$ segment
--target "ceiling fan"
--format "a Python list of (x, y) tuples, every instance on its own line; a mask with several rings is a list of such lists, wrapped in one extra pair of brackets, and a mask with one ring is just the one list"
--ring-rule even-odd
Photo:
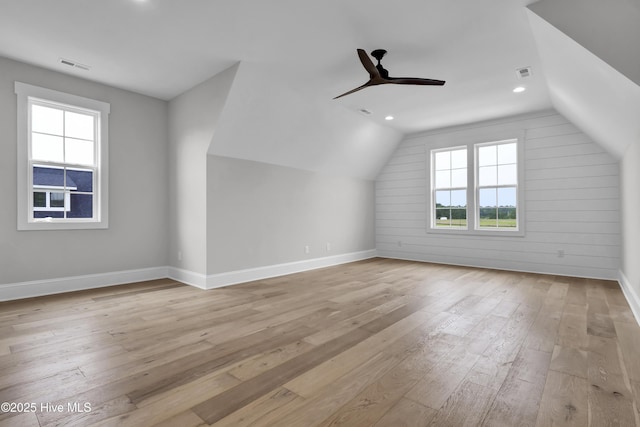
[(368, 82), (358, 87), (333, 98), (336, 99), (350, 94), (370, 86), (385, 84), (423, 85), (430, 85), (441, 86), (445, 84), (445, 81), (440, 80), (417, 78), (389, 77), (388, 71), (379, 63), (387, 52), (385, 49), (376, 49), (370, 53), (379, 62), (375, 66), (366, 52), (362, 49), (357, 49), (358, 56), (365, 69), (369, 72), (370, 78)]

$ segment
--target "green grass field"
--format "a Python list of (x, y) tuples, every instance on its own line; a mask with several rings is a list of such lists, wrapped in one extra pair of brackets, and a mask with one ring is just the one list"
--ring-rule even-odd
[[(500, 219), (496, 221), (495, 219), (480, 219), (480, 228), (490, 228), (494, 227), (507, 228), (516, 228), (517, 219)], [(436, 220), (436, 227), (467, 227), (467, 219), (453, 219), (450, 224), (449, 220)]]

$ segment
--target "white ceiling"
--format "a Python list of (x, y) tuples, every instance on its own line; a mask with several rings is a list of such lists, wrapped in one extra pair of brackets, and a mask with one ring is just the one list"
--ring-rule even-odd
[(640, 57), (637, 46), (640, 39), (640, 0), (541, 0), (528, 7), (536, 14), (574, 40), (636, 84), (640, 86)]
[[(399, 0), (392, 3), (379, 0), (330, 0), (315, 2), (288, 0), (258, 1), (176, 0), (0, 0), (0, 55), (159, 98), (169, 100), (239, 61), (265, 69), (261, 84), (268, 85), (274, 73), (300, 96), (333, 109), (338, 105), (353, 111), (365, 108), (373, 112), (367, 119), (406, 133), (477, 121), (548, 108), (552, 106), (525, 8), (532, 0)], [(356, 57), (356, 48), (389, 50), (383, 64), (393, 76), (434, 78), (448, 81), (443, 87), (385, 85), (366, 89), (338, 100), (331, 98), (365, 82), (368, 76)], [(59, 64), (59, 58), (66, 58), (91, 67), (88, 72)], [(515, 69), (531, 65), (534, 75), (527, 80), (518, 81)], [(512, 88), (523, 84), (528, 90), (521, 94), (513, 94)], [(385, 122), (383, 117), (390, 113), (397, 118), (392, 122)]]
[[(546, 20), (547, 15), (553, 16), (560, 27), (564, 27), (563, 23), (568, 22), (566, 8), (568, 3), (581, 0), (555, 0), (551, 3), (543, 0), (543, 8), (534, 8), (545, 12), (542, 17), (533, 12), (529, 12), (530, 23), (541, 57), (551, 98), (554, 108), (602, 146), (616, 158), (622, 158), (630, 144), (640, 144), (640, 86), (621, 71), (635, 71), (635, 78), (640, 77), (640, 56), (635, 49), (629, 48), (628, 43), (620, 34), (636, 31), (635, 25), (628, 26), (615, 8), (604, 10), (602, 5), (586, 10), (573, 8), (582, 19), (591, 21), (584, 27), (593, 28), (603, 27), (613, 22), (619, 22), (617, 27), (609, 26), (605, 36), (598, 38), (583, 30), (581, 34), (574, 32), (575, 41)], [(605, 49), (607, 61), (592, 52)], [(631, 10), (622, 15), (632, 15)], [(587, 46), (597, 47), (590, 51)], [(640, 8), (636, 8), (638, 14), (640, 18)], [(616, 21), (615, 16), (621, 18)]]

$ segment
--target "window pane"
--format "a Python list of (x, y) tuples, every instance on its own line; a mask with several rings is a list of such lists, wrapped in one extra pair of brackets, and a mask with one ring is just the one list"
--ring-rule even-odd
[(466, 168), (467, 164), (467, 149), (457, 150), (451, 152), (451, 168), (453, 169)]
[(517, 214), (516, 210), (517, 194), (516, 187), (510, 188), (498, 188), (498, 226), (506, 228), (515, 228), (517, 225)]
[(499, 188), (497, 192), (498, 196), (497, 199), (497, 206), (504, 207), (516, 207), (516, 187), (510, 187), (508, 188)]
[(479, 204), (481, 208), (488, 207), (497, 207), (497, 199), (496, 194), (497, 196), (496, 188), (491, 188), (487, 189), (479, 189)]
[(493, 165), (497, 164), (497, 159), (496, 148), (495, 144), (490, 146), (483, 146), (479, 147), (478, 154), (478, 165), (481, 166)]
[(436, 209), (435, 224), (437, 226), (450, 226), (450, 210), (448, 209)]
[(479, 210), (479, 227), (497, 227), (497, 216), (496, 193), (496, 188), (490, 189), (481, 189), (479, 192), (479, 201), (480, 205)]
[(451, 209), (450, 212), (451, 221), (450, 222), (452, 227), (467, 227), (467, 219), (466, 215), (467, 213), (466, 209)]
[(435, 153), (435, 169), (438, 170), (450, 169), (451, 165), (451, 155), (449, 151), (444, 151), (446, 152), (439, 152)]
[(75, 138), (94, 141), (94, 117), (91, 115), (83, 114), (72, 112), (65, 112), (65, 136)]
[(87, 194), (76, 194), (72, 193), (70, 199), (70, 210), (67, 215), (68, 218), (93, 218), (93, 195)]
[(34, 192), (33, 195), (33, 206), (36, 207), (42, 207), (42, 208), (46, 207), (46, 192)]
[(64, 185), (64, 174), (63, 169), (34, 165), (32, 178), (34, 187), (35, 186), (59, 187), (61, 190)]
[(465, 208), (467, 204), (466, 199), (466, 190), (453, 190), (455, 191), (451, 191), (451, 197), (450, 201), (452, 207)]
[(31, 151), (32, 159), (37, 160), (59, 162), (63, 162), (63, 138), (60, 137), (36, 133), (32, 133), (32, 144)]
[(515, 207), (511, 208), (498, 208), (498, 226), (508, 228), (515, 228), (517, 225), (517, 215), (516, 217), (517, 212)]
[[(495, 214), (496, 210), (494, 209), (488, 210), (490, 209), (484, 209), (481, 213), (480, 222), (479, 226), (482, 228), (490, 227), (494, 227), (494, 228), (498, 227), (498, 221), (495, 216)], [(482, 216), (482, 212), (485, 212), (485, 216)]]
[(87, 165), (93, 165), (94, 163), (93, 142), (77, 139), (65, 138), (65, 160), (67, 163)]
[(450, 194), (451, 192), (447, 190), (448, 191), (436, 191), (436, 207), (446, 207), (450, 206), (450, 203), (451, 199)]
[(467, 187), (467, 169), (455, 169), (451, 171), (451, 187), (456, 188)]
[(441, 171), (436, 171), (435, 176), (435, 188), (449, 188), (451, 185), (451, 174), (450, 170), (445, 170)]
[(66, 181), (67, 187), (71, 190), (82, 192), (93, 192), (93, 170), (71, 169), (67, 169), (66, 174)]
[(62, 211), (58, 211), (44, 210), (42, 211), (34, 211), (33, 213), (33, 217), (38, 219), (45, 218), (63, 218), (64, 216), (64, 212)]
[(509, 165), (502, 165), (498, 166), (498, 178), (497, 185), (513, 185), (517, 184), (517, 168), (515, 164)]
[(488, 186), (497, 185), (497, 166), (485, 166), (479, 168), (478, 172), (479, 186)]
[(513, 164), (517, 163), (517, 150), (516, 143), (510, 143), (508, 144), (504, 144), (498, 145), (497, 151), (498, 150), (497, 154), (498, 164)]
[(50, 207), (55, 208), (59, 208), (64, 207), (64, 193), (60, 192), (51, 192), (50, 195)]
[(51, 108), (38, 105), (32, 105), (31, 114), (31, 131), (57, 135), (63, 135), (63, 111), (58, 109)]

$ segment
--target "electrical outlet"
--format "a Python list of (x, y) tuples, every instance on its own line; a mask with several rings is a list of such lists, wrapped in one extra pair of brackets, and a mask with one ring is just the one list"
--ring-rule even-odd
[(305, 254), (309, 254), (310, 252), (310, 246), (306, 245), (304, 248), (304, 250)]
[(565, 255), (565, 251), (563, 249), (559, 249), (557, 252), (557, 257), (559, 258), (563, 258)]
[(327, 242), (326, 245), (326, 251), (329, 252), (331, 251), (331, 243)]

